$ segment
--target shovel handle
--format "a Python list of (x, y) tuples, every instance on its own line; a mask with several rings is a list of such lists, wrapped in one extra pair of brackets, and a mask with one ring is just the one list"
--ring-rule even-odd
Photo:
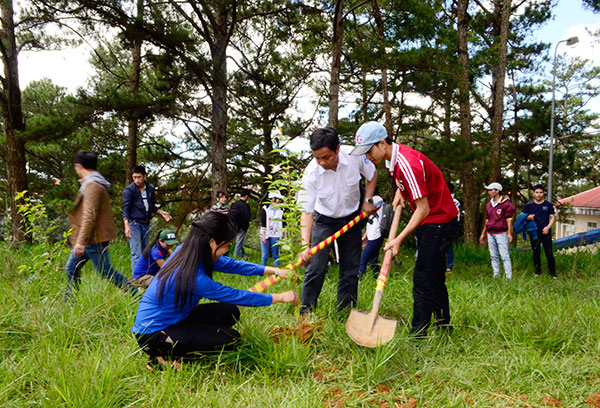
[[(377, 280), (376, 292), (374, 297), (372, 314), (376, 315), (380, 305), (384, 288), (388, 278), (388, 274), (393, 257), (391, 249), (385, 252), (384, 260)], [(388, 241), (394, 239), (396, 236), (402, 212), (402, 207), (399, 203), (395, 211), (393, 220), (388, 238)]]
[[(315, 254), (329, 245), (336, 239), (345, 233), (363, 219), (369, 215), (364, 211), (362, 212), (336, 232), (316, 245), (311, 248), (311, 255)], [(282, 280), (282, 277), (272, 275), (248, 289), (249, 291), (262, 293), (275, 284)], [(296, 263), (287, 265), (284, 269), (294, 270), (305, 263), (305, 259), (302, 256)], [(376, 209), (380, 208), (383, 203), (380, 203)]]

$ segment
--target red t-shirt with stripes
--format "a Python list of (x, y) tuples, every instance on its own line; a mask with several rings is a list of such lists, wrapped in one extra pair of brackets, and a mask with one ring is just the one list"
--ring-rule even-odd
[(458, 212), (450, 192), (439, 168), (423, 154), (405, 145), (394, 143), (392, 155), (388, 168), (397, 186), (401, 191), (402, 196), (408, 201), (412, 209), (415, 210), (415, 200), (423, 197), (427, 197), (430, 209), (429, 213), (422, 224), (431, 223), (446, 223), (457, 217)]

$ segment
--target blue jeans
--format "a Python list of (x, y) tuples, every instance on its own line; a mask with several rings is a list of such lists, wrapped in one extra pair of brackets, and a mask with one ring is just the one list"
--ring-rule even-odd
[(359, 276), (362, 276), (366, 271), (368, 265), (370, 265), (374, 275), (378, 275), (380, 270), (379, 260), (378, 258), (380, 250), (384, 240), (383, 235), (379, 238), (374, 240), (368, 240), (366, 245), (362, 253), (360, 261), (359, 272)]
[(67, 277), (67, 298), (72, 291), (78, 287), (80, 280), (80, 273), (81, 269), (88, 260), (91, 260), (95, 268), (100, 274), (104, 278), (108, 279), (118, 286), (135, 294), (137, 290), (127, 279), (113, 268), (111, 264), (108, 249), (108, 242), (102, 242), (85, 246), (84, 255), (80, 257), (75, 256), (72, 251), (69, 257), (65, 268)]
[(131, 237), (129, 240), (131, 255), (131, 266), (133, 271), (137, 262), (143, 251), (149, 243), (149, 224), (145, 224), (134, 221), (130, 221), (129, 224), (131, 231)]
[(448, 250), (446, 255), (447, 259), (446, 264), (446, 268), (451, 270), (453, 269), (454, 257), (454, 253), (453, 244), (451, 244)]
[(233, 253), (233, 257), (235, 258), (239, 258), (246, 259), (246, 253), (244, 249), (244, 242), (246, 234), (246, 231), (240, 229), (236, 235), (235, 242), (235, 248)]
[(278, 242), (280, 238), (271, 237), (267, 239), (265, 244), (262, 239), (260, 240), (261, 244), (261, 257), (262, 265), (266, 265), (269, 257), (269, 247), (272, 253), (273, 261), (274, 266), (279, 267), (279, 247)]
[(509, 247), (508, 234), (506, 233), (497, 234), (493, 235), (488, 233), (487, 235), (489, 252), (490, 252), (493, 275), (496, 279), (500, 277), (500, 265), (499, 258), (502, 258), (505, 273), (507, 279), (512, 279), (512, 270), (511, 261), (509, 253)]

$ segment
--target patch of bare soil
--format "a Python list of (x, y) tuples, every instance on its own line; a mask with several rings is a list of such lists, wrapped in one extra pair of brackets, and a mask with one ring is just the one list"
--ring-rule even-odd
[(587, 400), (586, 400), (590, 407), (595, 408), (600, 408), (600, 392), (598, 392), (588, 397)]
[(562, 407), (563, 405), (560, 401), (553, 397), (548, 395), (543, 397), (541, 403), (547, 406), (558, 407)]
[(296, 325), (292, 327), (286, 326), (281, 327), (279, 326), (274, 326), (270, 331), (270, 339), (278, 344), (281, 342), (293, 337), (302, 345), (308, 345), (312, 340), (316, 333), (322, 330), (321, 322), (308, 322), (304, 320), (299, 320)]

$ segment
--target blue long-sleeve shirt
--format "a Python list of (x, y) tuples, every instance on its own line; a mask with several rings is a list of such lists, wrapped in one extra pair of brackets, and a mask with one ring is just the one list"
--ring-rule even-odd
[[(192, 299), (181, 309), (175, 303), (175, 281), (176, 273), (172, 275), (170, 280), (165, 286), (162, 299), (158, 300), (159, 296), (160, 280), (155, 278), (146, 291), (139, 305), (134, 325), (131, 330), (135, 334), (151, 334), (179, 322), (188, 316), (193, 307), (197, 305), (201, 298), (205, 298), (231, 304), (254, 307), (271, 305), (273, 299), (272, 295), (231, 288), (213, 280), (207, 276), (202, 265), (200, 264), (196, 278), (194, 291), (191, 295)], [(243, 261), (239, 261), (223, 256), (215, 261), (213, 270), (218, 272), (238, 274), (247, 276), (256, 275), (262, 276), (266, 266), (258, 265)], [(175, 253), (164, 263), (166, 264), (174, 257)]]

